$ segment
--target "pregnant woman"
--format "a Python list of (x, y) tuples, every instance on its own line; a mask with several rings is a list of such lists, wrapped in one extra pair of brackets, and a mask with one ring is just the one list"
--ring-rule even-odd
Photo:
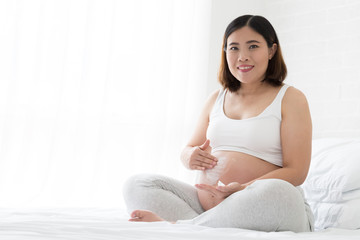
[(231, 227), (264, 231), (288, 231), (301, 232), (313, 230), (313, 216), (300, 187), (307, 175), (311, 157), (312, 124), (307, 100), (303, 93), (295, 88), (283, 83), (287, 72), (281, 51), (280, 44), (274, 29), (266, 18), (259, 16), (245, 15), (237, 18), (228, 25), (224, 35), (219, 80), (222, 88), (210, 95), (204, 107), (194, 133), (181, 155), (181, 159), (187, 168), (198, 171), (199, 175), (197, 184), (193, 186), (168, 177), (156, 175), (137, 175), (129, 179), (125, 185), (124, 196), (128, 209), (131, 213), (131, 221), (166, 221), (215, 227)]

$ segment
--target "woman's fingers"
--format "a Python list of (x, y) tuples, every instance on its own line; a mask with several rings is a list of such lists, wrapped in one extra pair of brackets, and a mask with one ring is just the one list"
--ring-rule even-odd
[(218, 199), (224, 199), (230, 195), (228, 192), (223, 192), (217, 189), (217, 186), (213, 186), (205, 184), (197, 184), (195, 185), (198, 189), (203, 190), (209, 192), (212, 196)]
[(224, 199), (235, 192), (243, 190), (245, 187), (242, 185), (238, 183), (234, 182), (224, 186), (215, 186), (204, 184), (195, 184), (195, 187), (201, 190), (202, 190), (206, 191), (210, 193), (215, 197), (220, 199)]
[(226, 186), (217, 186), (216, 188), (217, 190), (225, 193), (229, 191), (228, 190)]
[(198, 158), (200, 159), (196, 159), (198, 163), (199, 166), (207, 168), (213, 168), (216, 164), (216, 162), (206, 159), (202, 158)]
[(213, 165), (209, 165), (200, 163), (196, 164), (196, 163), (192, 165), (192, 169), (201, 170), (205, 170), (213, 168)]
[(200, 152), (198, 156), (197, 158), (196, 156), (196, 160), (197, 160), (202, 163), (208, 165), (208, 167), (214, 166), (216, 165), (218, 161), (217, 158), (208, 153), (204, 152)]
[(195, 165), (190, 169), (197, 170), (202, 170), (203, 171), (207, 169), (204, 167), (202, 167)]
[[(191, 155), (189, 163), (191, 169), (202, 170), (210, 169), (214, 167), (217, 163), (217, 161), (218, 161), (216, 157), (205, 151), (199, 146), (198, 147), (194, 147), (194, 150), (192, 154)], [(209, 142), (205, 142), (202, 147), (204, 147), (209, 144), (207, 143)]]
[(199, 188), (198, 189), (207, 191), (216, 196), (217, 196), (219, 192), (218, 189), (217, 191), (215, 187), (205, 184), (195, 184), (195, 187)]
[(210, 160), (202, 157), (198, 157), (194, 159), (192, 165), (191, 163), (191, 167), (192, 169), (203, 170), (210, 169), (216, 166), (217, 162), (215, 161)]
[(200, 151), (199, 154), (201, 156), (205, 158), (203, 159), (208, 159), (208, 160), (217, 162), (218, 160), (216, 157), (204, 151)]
[(227, 185), (223, 186), (217, 186), (216, 189), (224, 193), (229, 193), (231, 194), (235, 192), (240, 191), (244, 189), (245, 189), (246, 186), (241, 184), (237, 182), (232, 182)]

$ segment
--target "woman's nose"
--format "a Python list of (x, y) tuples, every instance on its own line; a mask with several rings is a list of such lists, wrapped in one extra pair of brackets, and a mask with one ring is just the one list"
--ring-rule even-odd
[(248, 61), (248, 58), (247, 53), (246, 55), (243, 51), (242, 53), (239, 53), (238, 60), (239, 62), (243, 62)]

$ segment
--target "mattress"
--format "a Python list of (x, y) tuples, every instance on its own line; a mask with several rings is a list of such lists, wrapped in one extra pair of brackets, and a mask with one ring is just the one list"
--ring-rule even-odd
[(360, 240), (360, 229), (354, 230), (331, 228), (320, 231), (308, 233), (278, 232), (272, 232), (270, 233), (232, 228), (214, 228), (182, 224), (172, 224), (165, 222), (144, 223), (140, 222), (127, 222), (128, 216), (125, 210), (121, 209), (85, 208), (50, 208), (46, 209), (0, 209), (0, 240), (34, 240), (55, 239), (78, 240), (82, 239), (97, 240), (128, 239), (158, 239), (156, 240), (199, 239), (209, 240), (216, 239), (236, 240), (243, 239), (283, 239), (300, 240), (315, 239), (338, 240), (355, 239)]

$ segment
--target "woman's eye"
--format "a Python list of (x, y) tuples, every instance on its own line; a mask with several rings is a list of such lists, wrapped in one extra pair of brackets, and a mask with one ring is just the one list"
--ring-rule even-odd
[(249, 49), (253, 49), (258, 48), (258, 45), (251, 45), (250, 44)]
[(239, 49), (236, 47), (230, 47), (229, 50), (234, 51)]

